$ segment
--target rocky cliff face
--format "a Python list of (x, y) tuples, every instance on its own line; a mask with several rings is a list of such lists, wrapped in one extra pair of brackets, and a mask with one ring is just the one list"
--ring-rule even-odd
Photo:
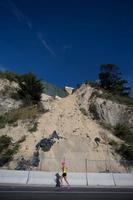
[(15, 100), (13, 96), (15, 96), (16, 92), (16, 88), (18, 87), (16, 83), (15, 82), (11, 82), (6, 79), (0, 79), (0, 114), (6, 113), (7, 112), (11, 110), (19, 108), (22, 104), (22, 101), (18, 100)]
[(108, 100), (104, 98), (101, 98), (99, 97), (103, 92), (90, 86), (90, 85), (83, 84), (77, 91), (76, 93), (77, 101), (80, 107), (84, 109), (87, 115), (93, 119), (99, 120), (105, 124), (109, 125), (114, 126), (120, 123), (121, 124), (126, 123), (124, 124), (129, 124), (129, 126), (133, 128), (133, 107), (121, 104), (114, 101)]
[(116, 126), (118, 124), (130, 124), (131, 128), (133, 124), (133, 110), (132, 108), (125, 105), (123, 105), (113, 102), (112, 101), (96, 97), (98, 98), (94, 99), (93, 103), (90, 108), (90, 111), (92, 107), (92, 114), (95, 119), (96, 116), (96, 118), (104, 123), (112, 126)]
[[(101, 172), (110, 170), (117, 172), (123, 171), (126, 169), (115, 160), (121, 160), (121, 156), (117, 154), (113, 148), (109, 143), (110, 140), (114, 140), (118, 145), (122, 143), (120, 139), (113, 135), (112, 132), (106, 129), (97, 122), (102, 121), (103, 123), (114, 125), (122, 120), (122, 115), (124, 123), (130, 118), (129, 121), (133, 122), (131, 117), (132, 113), (132, 109), (128, 108), (124, 105), (120, 105), (111, 101), (103, 99), (98, 97), (103, 92), (99, 90), (92, 87), (84, 84), (72, 94), (64, 98), (54, 98), (43, 94), (42, 97), (42, 102), (41, 102), (45, 112), (42, 113), (37, 120), (37, 129), (32, 133), (28, 130), (26, 125), (19, 120), (16, 127), (7, 125), (5, 128), (0, 129), (0, 136), (5, 134), (13, 138), (14, 142), (22, 140), (21, 138), (25, 135), (25, 138), (20, 144), (19, 150), (12, 160), (6, 167), (13, 169), (16, 167), (18, 161), (23, 157), (27, 160), (31, 160), (36, 149), (36, 145), (44, 138), (49, 138), (51, 134), (55, 131), (58, 133), (59, 139), (55, 140), (51, 148), (46, 152), (42, 151), (40, 147), (39, 152), (39, 157), (40, 161), (39, 165), (36, 169), (51, 171), (60, 171), (60, 161), (65, 158), (66, 162), (67, 162), (69, 171), (80, 172), (86, 172), (86, 161), (88, 162), (87, 169), (90, 172)], [(13, 105), (10, 109), (14, 109)], [(5, 105), (1, 106), (4, 108)], [(18, 104), (16, 102), (15, 106)]]

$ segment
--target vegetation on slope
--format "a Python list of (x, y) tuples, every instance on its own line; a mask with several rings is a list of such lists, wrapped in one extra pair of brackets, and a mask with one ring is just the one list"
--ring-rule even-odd
[(0, 166), (3, 166), (4, 165), (13, 159), (13, 154), (14, 156), (15, 152), (16, 154), (19, 148), (19, 145), (18, 144), (14, 144), (13, 146), (12, 142), (12, 138), (6, 135), (2, 135), (1, 137), (0, 135)]
[[(37, 106), (28, 106), (26, 107), (22, 107), (15, 110), (10, 111), (0, 116), (0, 128), (4, 128), (7, 124), (9, 125), (16, 126), (15, 121), (16, 123), (19, 119), (20, 120), (24, 121), (28, 119), (30, 122), (31, 120), (33, 125), (34, 124), (38, 115), (39, 115), (39, 111)], [(37, 127), (35, 124), (36, 128), (34, 127), (35, 130)], [(33, 130), (29, 130), (32, 132), (33, 132)]]
[(117, 152), (121, 154), (123, 157), (124, 158), (129, 160), (133, 160), (133, 133), (126, 124), (117, 124), (114, 128), (114, 134), (118, 137), (124, 141), (126, 142), (122, 144), (121, 145), (117, 150)]
[[(45, 81), (37, 80), (36, 76), (34, 74), (30, 73), (22, 75), (18, 74), (14, 72), (4, 71), (6, 72), (0, 72), (0, 78), (5, 78), (9, 80), (10, 81), (14, 81), (18, 83), (20, 88), (21, 88), (21, 91), (19, 91), (20, 98), (24, 98), (28, 99), (29, 98), (34, 102), (34, 100), (36, 104), (36, 99), (38, 102), (38, 97), (40, 101), (40, 92), (52, 96), (66, 97), (69, 94), (63, 89), (65, 88), (56, 87), (58, 86), (49, 83)], [(32, 98), (29, 97), (32, 96)], [(25, 93), (24, 91), (25, 89)], [(32, 87), (33, 86), (35, 87)]]

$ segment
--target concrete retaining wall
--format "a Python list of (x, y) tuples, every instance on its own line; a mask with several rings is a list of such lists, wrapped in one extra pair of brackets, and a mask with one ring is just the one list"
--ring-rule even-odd
[(29, 175), (28, 185), (29, 184), (40, 184), (51, 185), (55, 185), (55, 178), (56, 178), (55, 176), (56, 172), (49, 172), (35, 171), (31, 171)]
[(113, 173), (114, 179), (116, 186), (133, 186), (133, 174), (116, 174), (118, 173), (114, 174)]
[(85, 186), (87, 185), (86, 173), (68, 173), (68, 177), (67, 178), (69, 182), (70, 185), (74, 185)]
[(26, 171), (22, 171), (10, 170), (0, 170), (0, 183), (8, 183), (21, 184), (25, 184), (27, 183), (28, 173), (30, 172)]
[(88, 185), (102, 186), (104, 185), (109, 186), (113, 186), (115, 185), (114, 182), (112, 174), (106, 173), (87, 173)]
[[(121, 174), (115, 173), (117, 174), (105, 173), (87, 173), (87, 176), (86, 173), (68, 173), (68, 180), (70, 184), (70, 185), (75, 186), (119, 186), (132, 186), (133, 188), (133, 174)], [(0, 184), (6, 184), (4, 183), (13, 184), (35, 184), (55, 186), (55, 176), (56, 172), (52, 172), (32, 171), (25, 171), (7, 170), (0, 170)], [(66, 185), (66, 184), (63, 180), (63, 184)]]

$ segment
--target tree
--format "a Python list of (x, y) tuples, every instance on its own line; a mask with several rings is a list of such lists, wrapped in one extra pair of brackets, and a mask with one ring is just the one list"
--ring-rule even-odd
[(17, 91), (21, 99), (23, 99), (24, 103), (28, 105), (37, 104), (41, 99), (41, 95), (43, 91), (43, 83), (39, 80), (37, 80), (36, 76), (34, 74), (31, 73), (25, 74), (21, 76), (22, 77), (17, 80), (18, 82), (19, 87), (18, 91)]
[(131, 88), (126, 86), (126, 85), (128, 82), (126, 80), (122, 79), (121, 74), (119, 71), (119, 67), (113, 64), (102, 64), (100, 67), (99, 80), (100, 78), (100, 86), (106, 90), (108, 90), (108, 91), (113, 93), (117, 95), (128, 96), (130, 94)]

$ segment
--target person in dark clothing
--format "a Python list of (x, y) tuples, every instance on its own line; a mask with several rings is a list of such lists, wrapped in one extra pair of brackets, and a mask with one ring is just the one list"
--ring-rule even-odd
[(55, 183), (56, 181), (56, 187), (60, 187), (61, 185), (60, 181), (61, 177), (58, 172), (57, 174), (56, 172), (55, 177), (56, 175)]

